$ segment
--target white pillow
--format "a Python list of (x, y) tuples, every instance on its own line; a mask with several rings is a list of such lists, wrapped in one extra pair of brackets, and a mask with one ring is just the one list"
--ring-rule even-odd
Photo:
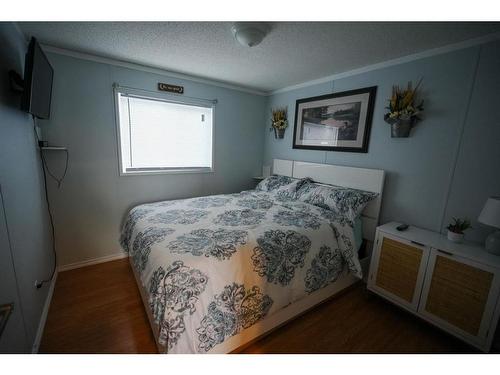
[(291, 177), (278, 175), (274, 175), (268, 177), (263, 180), (256, 186), (256, 190), (269, 192), (277, 189), (282, 186), (292, 183), (295, 180)]
[(369, 202), (377, 197), (378, 193), (331, 185), (320, 185), (313, 183), (303, 185), (297, 193), (297, 199), (304, 202), (334, 211), (346, 217), (352, 225), (357, 217), (359, 216)]

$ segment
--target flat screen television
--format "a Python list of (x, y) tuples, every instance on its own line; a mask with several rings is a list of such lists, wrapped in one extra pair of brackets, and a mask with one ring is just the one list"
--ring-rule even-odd
[(53, 69), (49, 62), (40, 45), (35, 38), (32, 38), (29, 45), (25, 60), (24, 83), (24, 89), (21, 104), (21, 109), (29, 113), (38, 118), (44, 119), (48, 119), (50, 114), (53, 74)]

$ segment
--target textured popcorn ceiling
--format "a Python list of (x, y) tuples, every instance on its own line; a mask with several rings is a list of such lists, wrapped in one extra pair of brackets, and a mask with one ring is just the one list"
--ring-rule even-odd
[(231, 23), (217, 22), (158, 22), (154, 23), (140, 22), (20, 22), (19, 26), (27, 37), (35, 36), (43, 43), (53, 46), (102, 56), (230, 83), (264, 91), (269, 91), (426, 50), (500, 31), (500, 23), (382, 23), (298, 22), (270, 23), (271, 30), (261, 44), (252, 48), (243, 47), (236, 42), (231, 33)]

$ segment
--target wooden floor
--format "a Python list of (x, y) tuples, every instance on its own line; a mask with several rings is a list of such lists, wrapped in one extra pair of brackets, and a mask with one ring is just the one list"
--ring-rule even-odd
[[(323, 304), (244, 349), (242, 353), (465, 353), (476, 352), (473, 348), (367, 291), (363, 283), (359, 283), (339, 296)], [(127, 259), (124, 259), (59, 273), (40, 349), (40, 353), (156, 353), (156, 347), (138, 289)]]

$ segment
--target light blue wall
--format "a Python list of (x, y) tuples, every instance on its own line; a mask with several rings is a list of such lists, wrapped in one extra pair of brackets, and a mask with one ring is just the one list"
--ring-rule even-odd
[(20, 353), (29, 351), (26, 339), (26, 335), (18, 291), (16, 277), (12, 258), (10, 242), (6, 220), (6, 216), (3, 207), (3, 201), (0, 189), (0, 283), (0, 305), (7, 304), (13, 304), (15, 309), (9, 318), (8, 322), (0, 339), (0, 353)]
[[(443, 54), (275, 95), (267, 98), (202, 83), (51, 53), (49, 57), (55, 69), (52, 120), (41, 125), (47, 140), (53, 143), (68, 146), (70, 153), (70, 166), (66, 180), (59, 191), (52, 182), (49, 193), (54, 202), (60, 261), (63, 265), (121, 253), (117, 241), (122, 219), (129, 208), (143, 202), (238, 191), (252, 186), (252, 176), (260, 173), (261, 164), (270, 164), (274, 157), (383, 169), (387, 171), (387, 175), (381, 221), (399, 220), (434, 230), (441, 230), (443, 217), (458, 215), (477, 216), (478, 204), (496, 189), (497, 177), (491, 177), (487, 189), (479, 189), (487, 181), (480, 177), (459, 182), (461, 167), (469, 158), (460, 154), (467, 147), (467, 143), (460, 143), (462, 132), (474, 131), (467, 111), (471, 100), (471, 114), (476, 105), (471, 95), (473, 87), (479, 97), (492, 88), (474, 86), (477, 65), (479, 74), (488, 75), (487, 68), (480, 68), (491, 58), (486, 51), (497, 47), (493, 44)], [(188, 96), (217, 99), (215, 174), (197, 174), (119, 177), (112, 88), (112, 83), (155, 91), (158, 81), (183, 85)], [(368, 154), (292, 150), (292, 129), (287, 129), (285, 140), (275, 140), (273, 134), (268, 132), (270, 108), (279, 105), (288, 105), (290, 122), (293, 126), (295, 99), (364, 87), (374, 85), (379, 86)], [(382, 119), (385, 105), (393, 84), (404, 84), (409, 80), (415, 81), (424, 77), (423, 90), (426, 101), (425, 118), (407, 139), (391, 139), (389, 126)], [(460, 212), (464, 192), (481, 190), (471, 208)], [(61, 169), (62, 154), (52, 153), (48, 160), (56, 171)], [(482, 240), (487, 230), (475, 224), (476, 229), (468, 234), (470, 239)], [(491, 147), (478, 147), (482, 159), (495, 160), (490, 154)], [(448, 198), (449, 192), (457, 195), (456, 202)], [(484, 137), (490, 146), (494, 138)], [(455, 175), (454, 170), (457, 154), (459, 158)], [(477, 141), (471, 148), (477, 147), (483, 141)], [(265, 126), (264, 138), (261, 132), (263, 122)]]
[(10, 91), (7, 72), (12, 68), (22, 74), (24, 67), (24, 57), (27, 47), (24, 37), (12, 23), (0, 23), (0, 186), (4, 203), (0, 209), (0, 304), (13, 301), (15, 305), (14, 312), (6, 327), (4, 334), (0, 339), (0, 352), (31, 352), (48, 290), (47, 284), (38, 291), (35, 287), (35, 280), (42, 280), (50, 275), (52, 264), (51, 242), (44, 196), (40, 161), (33, 131), (33, 123), (29, 115), (19, 110), (20, 96)]
[(450, 189), (450, 193), (445, 218), (445, 223), (455, 216), (468, 216), (474, 219), (473, 225), (474, 229), (468, 234), (470, 240), (482, 241), (494, 228), (475, 222), (488, 196), (500, 196), (500, 42), (486, 44), (481, 48), (476, 77), (471, 95), (470, 106), (467, 116), (454, 175)]
[[(50, 53), (48, 57), (55, 70), (52, 118), (41, 125), (47, 140), (54, 144), (67, 146), (70, 153), (70, 165), (66, 179), (59, 190), (51, 183), (50, 195), (54, 204), (60, 263), (62, 265), (121, 253), (118, 241), (121, 223), (126, 213), (132, 206), (147, 202), (238, 191), (253, 187), (252, 177), (261, 173), (263, 146), (261, 127), (264, 120), (265, 97), (196, 82)], [(218, 100), (215, 125), (215, 173), (141, 176), (119, 176), (112, 84), (117, 83), (121, 85), (155, 91), (158, 81), (183, 85), (187, 96)], [(49, 161), (55, 170), (60, 170), (64, 156), (55, 152), (49, 156)]]
[[(441, 230), (443, 216), (446, 209), (446, 221), (450, 216), (463, 215), (475, 220), (487, 195), (500, 193), (498, 166), (498, 117), (498, 58), (499, 42), (452, 52), (347, 77), (337, 80), (273, 95), (269, 99), (266, 116), (264, 164), (271, 165), (273, 158), (291, 159), (361, 167), (384, 169), (387, 173), (381, 215), (381, 223), (396, 220), (437, 231)], [(292, 144), (295, 104), (297, 99), (369, 86), (378, 86), (368, 153), (329, 152), (292, 149)], [(425, 105), (424, 120), (413, 130), (410, 138), (391, 139), (390, 128), (383, 120), (386, 105), (393, 84), (405, 85), (408, 80), (417, 81), (421, 76)], [(269, 114), (272, 107), (288, 105), (290, 127), (286, 132), (285, 139), (275, 139), (269, 131)], [(484, 230), (468, 231), (467, 238), (478, 241), (484, 239)], [(456, 157), (460, 150), (455, 178), (453, 174)], [(474, 94), (467, 117), (471, 92)], [(476, 67), (479, 61), (478, 76), (475, 80)], [(465, 141), (460, 143), (463, 128)], [(448, 191), (452, 192), (448, 204)], [(471, 203), (462, 204), (465, 199)]]

